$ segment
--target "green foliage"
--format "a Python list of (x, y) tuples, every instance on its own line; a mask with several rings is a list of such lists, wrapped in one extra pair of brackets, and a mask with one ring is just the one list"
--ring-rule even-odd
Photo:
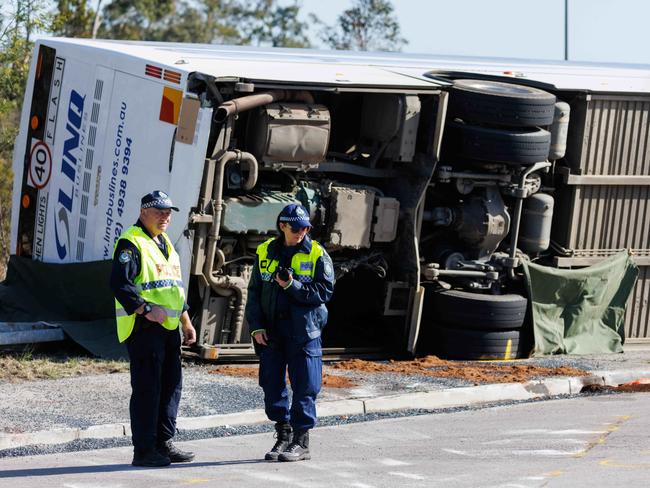
[(94, 10), (88, 7), (88, 0), (57, 0), (57, 9), (54, 15), (51, 28), (52, 33), (58, 36), (85, 38), (92, 37), (93, 25), (95, 14)]
[(103, 38), (179, 42), (243, 44), (289, 47), (309, 47), (309, 42), (305, 32), (308, 24), (298, 21), (299, 7), (297, 3), (287, 6), (278, 5), (277, 0), (185, 0), (114, 0), (103, 8), (103, 16), (98, 35)]
[(242, 34), (243, 44), (252, 44), (260, 46), (285, 47), (303, 48), (311, 46), (305, 32), (308, 24), (298, 20), (300, 8), (297, 2), (287, 6), (279, 6), (275, 0), (258, 0), (251, 3), (249, 7), (240, 11), (237, 24)]
[(176, 14), (165, 23), (153, 34), (152, 39), (174, 42), (213, 43), (241, 44), (241, 38), (235, 16), (241, 7), (237, 1), (227, 0), (201, 0), (197, 1), (179, 3)]
[[(408, 42), (400, 36), (400, 27), (393, 13), (393, 6), (389, 0), (355, 0), (352, 7), (338, 16), (338, 26), (322, 26), (319, 35), (321, 40), (334, 49), (366, 51), (399, 51)], [(323, 25), (319, 20), (312, 15), (312, 20), (316, 23)]]
[(176, 2), (172, 0), (112, 0), (103, 10), (103, 18), (99, 29), (98, 36), (103, 38), (131, 40), (161, 40), (160, 36), (176, 13)]
[(46, 2), (42, 0), (14, 0), (4, 15), (0, 17), (0, 277), (4, 276), (6, 263), (10, 249), (9, 237), (11, 212), (11, 197), (13, 181), (12, 164), (13, 145), (17, 134), (24, 90), (29, 68), (31, 51), (33, 44), (31, 40), (34, 33), (46, 31), (52, 17), (46, 12)]

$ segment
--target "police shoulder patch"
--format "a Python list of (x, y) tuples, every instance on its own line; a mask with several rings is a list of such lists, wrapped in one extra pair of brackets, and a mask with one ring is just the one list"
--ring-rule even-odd
[(122, 250), (120, 254), (118, 259), (121, 264), (125, 264), (129, 262), (131, 260), (132, 256), (132, 252), (129, 250)]
[(329, 256), (325, 256), (323, 260), (324, 261), (323, 265), (324, 274), (328, 279), (333, 277), (333, 267), (332, 262)]

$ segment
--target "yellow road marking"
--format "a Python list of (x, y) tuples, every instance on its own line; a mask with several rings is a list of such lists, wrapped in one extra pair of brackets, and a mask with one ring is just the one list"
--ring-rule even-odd
[(506, 360), (510, 359), (511, 352), (512, 346), (512, 339), (508, 339), (505, 352), (504, 359)]
[(637, 469), (650, 469), (650, 463), (632, 464), (620, 463), (610, 459), (606, 459), (599, 462), (600, 466), (612, 467), (616, 468)]
[(601, 445), (605, 443), (608, 436), (613, 432), (617, 431), (623, 423), (631, 419), (633, 417), (628, 415), (618, 416), (616, 421), (608, 426), (605, 432), (596, 439), (596, 440), (589, 443), (584, 450), (574, 455), (574, 457), (579, 458), (583, 457), (592, 449), (598, 445)]
[(565, 473), (561, 470), (557, 470), (542, 474), (547, 477), (558, 477), (563, 475)]

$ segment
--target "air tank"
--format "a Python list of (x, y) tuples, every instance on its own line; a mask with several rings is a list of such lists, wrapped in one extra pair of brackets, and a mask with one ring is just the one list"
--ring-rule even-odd
[(549, 154), (549, 160), (554, 161), (560, 159), (565, 156), (567, 142), (568, 128), (570, 112), (570, 107), (568, 103), (564, 102), (557, 102), (555, 105), (554, 118), (550, 129), (551, 135), (551, 140)]
[(519, 247), (526, 252), (537, 253), (546, 250), (550, 244), (551, 226), (553, 213), (554, 201), (553, 196), (543, 193), (536, 193), (525, 200), (523, 209), (519, 239)]

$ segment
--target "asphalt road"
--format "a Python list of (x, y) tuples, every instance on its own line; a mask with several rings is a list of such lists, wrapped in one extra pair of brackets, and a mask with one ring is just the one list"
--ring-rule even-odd
[(265, 487), (341, 487), (360, 488), (383, 487), (504, 487), (516, 488), (549, 487), (647, 487), (650, 483), (650, 393), (636, 393), (574, 398), (442, 414), (410, 417), (315, 429), (312, 433), (312, 460), (298, 463), (276, 463), (259, 461), (272, 442), (270, 434), (239, 436), (181, 443), (181, 447), (197, 451), (195, 463), (155, 469), (132, 468), (129, 464), (131, 455), (129, 447), (64, 454), (0, 459), (0, 487), (137, 488), (184, 486)]

